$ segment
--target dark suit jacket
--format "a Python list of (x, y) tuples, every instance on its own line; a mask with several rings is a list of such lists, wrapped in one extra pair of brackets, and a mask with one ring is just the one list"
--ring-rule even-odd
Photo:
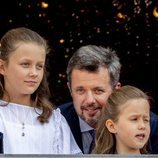
[[(83, 150), (82, 141), (81, 130), (79, 124), (79, 120), (76, 112), (75, 111), (74, 106), (73, 108), (73, 103), (71, 102), (69, 103), (63, 104), (58, 107), (62, 110), (61, 111), (62, 115), (65, 117), (70, 127), (76, 141), (78, 145), (84, 154)], [(158, 116), (152, 112), (150, 114), (150, 128), (151, 126), (150, 141), (149, 139), (150, 143), (151, 153), (154, 154), (158, 154)]]
[(4, 153), (3, 152), (3, 135), (0, 131), (0, 154)]
[(83, 152), (82, 137), (82, 135), (79, 123), (79, 119), (77, 114), (72, 103), (72, 102), (64, 104), (63, 104), (60, 106), (59, 107), (63, 116), (65, 117), (69, 125), (75, 139), (78, 145), (82, 152)]
[(150, 115), (150, 126), (151, 130), (150, 137), (151, 153), (154, 154), (158, 154), (158, 117), (155, 113), (151, 112)]

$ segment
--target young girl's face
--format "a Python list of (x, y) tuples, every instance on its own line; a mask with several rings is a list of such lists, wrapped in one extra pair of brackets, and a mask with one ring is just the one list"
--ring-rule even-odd
[(142, 99), (134, 99), (127, 101), (125, 104), (120, 107), (120, 114), (118, 118), (118, 120), (115, 124), (115, 128), (116, 132), (115, 132), (117, 144), (116, 146), (118, 154), (127, 154), (129, 153), (138, 154), (140, 153), (140, 149), (147, 143), (149, 137), (150, 131), (150, 126), (149, 121), (150, 117), (149, 116), (149, 104), (146, 100)]
[(17, 45), (17, 49), (14, 51), (10, 53), (8, 62), (4, 61), (2, 62), (1, 60), (1, 70), (1, 74), (3, 74), (4, 78), (4, 84), (5, 90), (10, 94), (8, 95), (12, 98), (18, 97), (24, 95), (29, 95), (35, 92), (39, 86), (43, 77), (45, 60), (46, 56), (46, 53), (43, 47), (38, 45), (34, 43), (18, 43)]

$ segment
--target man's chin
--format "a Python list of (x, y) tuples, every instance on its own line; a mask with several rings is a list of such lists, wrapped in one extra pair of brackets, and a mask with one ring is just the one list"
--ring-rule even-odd
[(87, 124), (94, 128), (96, 127), (98, 123), (98, 119), (97, 119), (93, 117), (94, 118), (90, 117), (82, 117), (82, 118), (86, 123), (87, 121)]
[(96, 128), (98, 123), (98, 118), (97, 120), (95, 119), (91, 120), (86, 120), (89, 122), (87, 122), (91, 127)]

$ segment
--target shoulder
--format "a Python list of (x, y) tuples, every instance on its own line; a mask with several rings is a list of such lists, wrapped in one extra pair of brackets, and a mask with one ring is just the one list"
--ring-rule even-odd
[(65, 118), (61, 113), (61, 112), (60, 108), (56, 108), (58, 109), (54, 109), (53, 112), (53, 118), (52, 118), (55, 122), (57, 125), (57, 126), (65, 124), (64, 125), (66, 124), (67, 126), (67, 122)]
[(153, 134), (158, 132), (158, 115), (152, 112), (150, 112), (150, 125), (151, 131), (151, 135), (155, 135)]
[(151, 124), (155, 123), (158, 124), (158, 115), (153, 112), (150, 112), (150, 120)]
[(62, 117), (61, 110), (58, 108), (53, 110), (53, 114), (51, 115), (53, 115), (52, 119), (56, 122), (60, 122), (61, 121), (63, 116)]
[(52, 116), (50, 121), (54, 123), (55, 129), (57, 131), (65, 129), (68, 129), (69, 131), (69, 127), (67, 122), (65, 118), (61, 113), (60, 109), (58, 108), (56, 109), (54, 109), (53, 112)]
[(67, 102), (69, 103), (62, 104), (58, 106), (61, 110), (61, 111), (66, 110), (72, 109), (73, 107), (73, 103), (71, 102)]
[(70, 127), (72, 127), (77, 124), (79, 124), (79, 119), (74, 107), (73, 103), (72, 102), (68, 102), (70, 103), (63, 104), (59, 106), (60, 111), (61, 109), (61, 114), (64, 116), (68, 123)]
[(72, 102), (70, 102), (63, 104), (58, 106), (58, 107), (61, 111), (62, 115), (66, 116), (71, 114), (74, 113), (75, 113), (75, 111), (74, 106)]

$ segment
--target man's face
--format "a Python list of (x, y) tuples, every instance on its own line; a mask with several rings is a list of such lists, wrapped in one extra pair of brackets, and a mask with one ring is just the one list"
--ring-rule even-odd
[(106, 104), (107, 100), (109, 96), (112, 92), (112, 88), (110, 82), (110, 77), (108, 72), (106, 68), (99, 68), (99, 71), (97, 72), (90, 72), (83, 70), (74, 69), (72, 72), (71, 79), (71, 84), (68, 85), (70, 90), (73, 101), (77, 114), (91, 126), (95, 128), (97, 124), (101, 114), (101, 112), (103, 108)]

